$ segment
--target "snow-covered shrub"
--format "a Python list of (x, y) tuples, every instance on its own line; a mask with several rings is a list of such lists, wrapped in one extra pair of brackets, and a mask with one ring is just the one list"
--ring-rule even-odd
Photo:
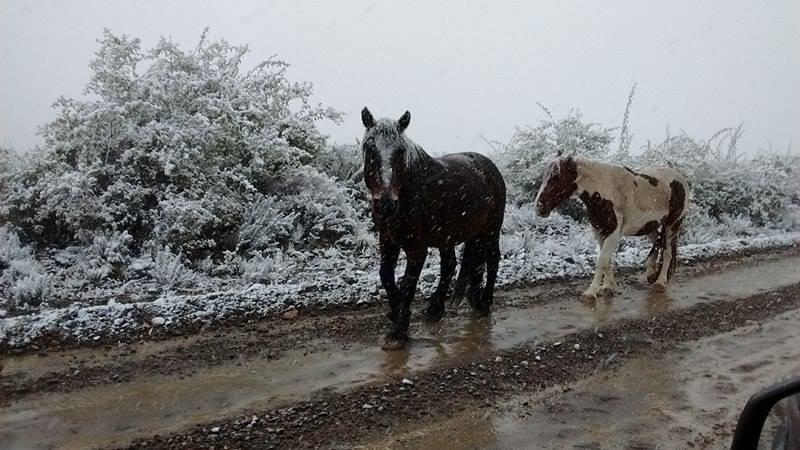
[(367, 203), (358, 198), (360, 191), (349, 184), (338, 183), (327, 175), (314, 170), (302, 170), (296, 169), (289, 172), (285, 183), (281, 188), (282, 200), (287, 204), (286, 209), (300, 213), (295, 220), (302, 233), (298, 232), (292, 237), (296, 248), (311, 247), (327, 247), (339, 242), (343, 238), (353, 235), (360, 222), (369, 220), (366, 207)]
[(358, 197), (358, 190), (348, 183), (342, 184), (325, 174), (309, 168), (302, 168), (288, 171), (282, 184), (276, 188), (273, 194), (262, 197), (250, 210), (246, 211), (239, 232), (240, 249), (244, 251), (258, 251), (277, 247), (286, 248), (291, 244), (298, 249), (309, 249), (329, 246), (337, 244), (349, 247), (360, 247), (363, 243), (363, 235), (354, 240), (356, 232), (363, 233), (363, 221), (368, 220), (365, 205)]
[(15, 310), (24, 310), (35, 307), (48, 300), (52, 293), (52, 275), (48, 274), (44, 267), (35, 259), (31, 248), (23, 245), (20, 241), (18, 234), (5, 225), (0, 227), (0, 309)]
[(53, 260), (63, 267), (72, 287), (77, 288), (88, 282), (96, 284), (110, 278), (118, 280), (125, 278), (125, 272), (131, 261), (131, 251), (132, 237), (125, 231), (120, 232), (116, 231), (91, 233), (84, 231), (77, 237), (82, 244), (72, 246), (56, 251), (53, 256)]
[(160, 286), (166, 290), (170, 291), (178, 288), (190, 286), (196, 280), (196, 273), (185, 265), (183, 255), (173, 253), (169, 247), (156, 249), (149, 271), (152, 278), (158, 282)]
[(247, 46), (234, 46), (222, 40), (209, 43), (204, 35), (197, 47), (188, 51), (163, 38), (150, 50), (141, 49), (139, 40), (105, 31), (91, 66), (93, 73), (85, 91), (92, 98), (80, 99), (61, 98), (56, 102), (57, 118), (42, 129), (46, 145), (37, 151), (32, 161), (11, 183), (9, 195), (0, 200), (0, 220), (8, 220), (42, 247), (61, 247), (78, 244), (77, 236), (84, 231), (127, 230), (136, 245), (151, 239), (197, 260), (235, 248), (242, 217), (252, 204), (281, 187), (287, 171), (300, 170), (326, 147), (325, 137), (316, 129), (317, 120), (340, 120), (339, 112), (310, 103), (311, 85), (288, 81), (285, 74), (287, 63), (272, 58), (246, 70), (241, 63), (247, 52)]
[(240, 273), (244, 280), (253, 283), (269, 283), (275, 281), (282, 271), (291, 270), (292, 266), (282, 252), (274, 252), (266, 255), (257, 254), (249, 258), (241, 259), (240, 264)]
[(292, 237), (303, 233), (302, 226), (295, 222), (300, 213), (295, 211), (286, 210), (283, 202), (275, 196), (264, 196), (245, 212), (239, 231), (239, 244), (245, 249), (258, 251), (278, 247), (292, 240)]
[(10, 183), (12, 166), (12, 150), (1, 145), (0, 146), (0, 195), (5, 195)]
[(698, 141), (684, 134), (672, 135), (668, 132), (662, 143), (654, 145), (648, 142), (641, 155), (632, 159), (635, 165), (668, 165), (676, 168), (686, 175), (691, 185), (691, 198), (701, 211), (720, 222), (739, 217), (748, 219), (756, 226), (775, 226), (782, 222), (789, 212), (790, 205), (799, 203), (798, 198), (800, 190), (800, 156), (791, 153), (759, 152), (751, 156), (742, 155), (737, 148), (737, 141), (743, 132), (741, 126), (721, 130), (706, 141)]
[(323, 172), (336, 179), (343, 182), (348, 181), (359, 182), (363, 179), (362, 175), (363, 169), (363, 157), (361, 148), (359, 144), (345, 144), (325, 147), (318, 155), (314, 162), (314, 166), (318, 168)]

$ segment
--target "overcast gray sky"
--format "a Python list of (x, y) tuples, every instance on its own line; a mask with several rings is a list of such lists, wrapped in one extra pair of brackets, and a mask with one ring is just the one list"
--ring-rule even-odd
[(534, 124), (545, 116), (535, 103), (539, 100), (558, 116), (576, 107), (590, 120), (610, 126), (619, 125), (632, 82), (639, 82), (630, 125), (636, 136), (634, 145), (663, 138), (665, 125), (705, 139), (718, 129), (744, 122), (746, 133), (741, 143), (743, 148), (786, 147), (791, 141), (800, 146), (800, 3), (796, 0), (674, 1), (555, 1), (551, 2), (427, 1), (217, 1), (30, 1), (0, 0), (0, 143), (24, 150), (39, 142), (37, 127), (55, 117), (50, 105), (60, 95), (79, 96), (89, 76), (88, 65), (103, 27), (141, 38), (146, 49), (163, 34), (186, 46), (194, 46), (205, 26), (211, 27), (211, 36), (251, 45), (250, 65), (275, 54), (292, 64), (291, 79), (314, 82), (316, 100), (348, 113), (343, 126), (322, 125), (336, 142), (351, 142), (363, 134), (358, 110), (368, 104), (376, 115), (398, 117), (406, 108), (412, 113), (409, 135), (433, 153), (486, 148), (479, 137), (506, 141), (516, 125)]

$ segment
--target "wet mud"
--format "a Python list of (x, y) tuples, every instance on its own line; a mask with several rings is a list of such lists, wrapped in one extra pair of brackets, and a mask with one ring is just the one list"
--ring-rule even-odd
[[(472, 410), (484, 415), (519, 397), (609, 371), (634, 357), (655, 354), (671, 346), (798, 308), (797, 285), (800, 281), (800, 256), (780, 254), (761, 256), (744, 264), (720, 264), (720, 268), (680, 278), (665, 292), (654, 291), (635, 276), (621, 277), (621, 293), (589, 303), (578, 299), (583, 280), (502, 292), (498, 296), (498, 308), (491, 318), (474, 318), (466, 311), (451, 312), (441, 323), (429, 324), (419, 320), (412, 325), (413, 342), (405, 352), (383, 352), (377, 345), (384, 325), (382, 308), (372, 307), (321, 314), (301, 314), (297, 319), (268, 321), (176, 339), (94, 349), (76, 349), (6, 358), (0, 381), (0, 448), (92, 448), (139, 445), (149, 448), (202, 448), (223, 444), (235, 448), (350, 447), (352, 443), (393, 446), (392, 441), (375, 441), (376, 436), (420, 428)], [(513, 408), (504, 413), (511, 425), (515, 416)], [(403, 377), (415, 384), (401, 384)]]
[[(581, 448), (697, 448), (727, 448), (739, 412), (752, 394), (787, 377), (800, 375), (800, 311), (795, 310), (777, 316), (763, 323), (747, 325), (729, 332), (679, 345), (674, 351), (664, 354), (650, 354), (630, 361), (611, 371), (601, 371), (566, 388), (558, 386), (534, 395), (521, 395), (509, 399), (488, 411), (469, 411), (447, 420), (424, 425), (412, 431), (372, 443), (366, 448), (440, 449)], [(767, 431), (764, 435), (765, 445), (774, 436)]]

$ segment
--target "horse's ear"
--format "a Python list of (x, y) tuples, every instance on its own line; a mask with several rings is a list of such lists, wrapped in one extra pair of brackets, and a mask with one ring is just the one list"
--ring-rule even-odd
[(397, 122), (397, 125), (400, 132), (403, 132), (408, 126), (410, 122), (410, 112), (406, 111), (400, 118)]
[(366, 106), (362, 109), (361, 113), (362, 121), (363, 125), (367, 128), (372, 128), (375, 124), (375, 120), (373, 116)]

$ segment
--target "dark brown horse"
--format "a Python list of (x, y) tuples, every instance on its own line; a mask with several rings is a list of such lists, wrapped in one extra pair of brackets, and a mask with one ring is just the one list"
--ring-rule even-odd
[[(456, 267), (455, 245), (465, 243), (460, 270), (454, 294), (461, 297), (466, 289), (469, 300), (475, 311), (485, 314), (489, 312), (493, 299), (493, 292), (500, 257), (499, 238), (504, 215), (506, 191), (502, 176), (494, 164), (485, 156), (474, 153), (459, 153), (433, 158), (403, 133), (410, 123), (410, 114), (407, 110), (397, 121), (386, 119), (375, 120), (366, 106), (362, 111), (362, 121), (366, 129), (362, 144), (364, 157), (364, 178), (372, 199), (372, 218), (379, 232), (381, 257), (380, 278), (389, 299), (392, 328), (386, 337), (384, 349), (402, 348), (407, 341), (410, 316), (410, 307), (429, 247), (438, 247), (441, 258), (441, 271), (439, 283), (426, 311), (428, 319), (438, 320), (444, 312), (444, 304)], [(400, 287), (395, 282), (395, 269), (401, 248), (405, 253), (407, 261)], [(486, 284), (482, 289), (484, 269), (486, 273)]]

